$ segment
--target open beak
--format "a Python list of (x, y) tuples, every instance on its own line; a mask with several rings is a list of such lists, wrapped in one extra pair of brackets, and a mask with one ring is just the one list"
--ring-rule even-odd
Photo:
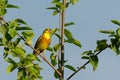
[(51, 28), (49, 28), (49, 32), (51, 32)]

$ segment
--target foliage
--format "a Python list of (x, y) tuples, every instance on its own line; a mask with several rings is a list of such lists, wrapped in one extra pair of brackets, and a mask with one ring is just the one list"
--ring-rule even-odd
[(60, 13), (61, 13), (62, 10), (69, 7), (71, 5), (73, 5), (77, 3), (79, 1), (77, 0), (67, 0), (66, 4), (64, 5), (61, 0), (52, 0), (52, 4), (56, 6), (46, 8), (52, 10), (53, 10), (53, 14), (52, 12), (53, 16), (54, 16)]
[(0, 31), (1, 35), (0, 42), (0, 46), (3, 46), (4, 48), (4, 55), (3, 53), (5, 61), (9, 63), (10, 65), (7, 67), (6, 72), (9, 73), (15, 70), (16, 69), (18, 69), (18, 73), (17, 80), (31, 80), (42, 79), (41, 74), (40, 76), (40, 72), (42, 69), (39, 65), (38, 63), (33, 63), (33, 61), (40, 62), (40, 60), (34, 55), (30, 53), (27, 53), (26, 49), (25, 48), (25, 42), (23, 42), (21, 38), (17, 35), (20, 34), (25, 38), (28, 43), (32, 42), (32, 38), (34, 37), (34, 34), (32, 30), (27, 24), (25, 21), (19, 18), (12, 20), (8, 22), (5, 21), (3, 17), (7, 12), (7, 8), (19, 8), (18, 6), (10, 4), (8, 4), (8, 0), (1, 0), (0, 3), (0, 19), (1, 17), (0, 22), (1, 22)]
[[(115, 52), (116, 52), (118, 56), (120, 53), (120, 48), (119, 50), (120, 44), (120, 28), (117, 28), (115, 31), (111, 30), (102, 30), (99, 32), (107, 34), (106, 33), (109, 35), (110, 39), (110, 43), (109, 48)], [(120, 26), (120, 22), (116, 20), (111, 20), (111, 22), (119, 26)]]
[[(119, 50), (120, 46), (120, 28), (118, 28), (114, 31), (115, 30), (100, 30), (101, 33), (108, 34), (110, 38), (110, 43), (108, 44), (107, 42), (109, 41), (107, 39), (99, 40), (97, 40), (97, 46), (95, 50), (94, 51), (90, 50), (86, 51), (82, 53), (82, 59), (86, 59), (90, 61), (91, 65), (93, 66), (93, 70), (97, 70), (96, 69), (98, 65), (98, 56), (97, 55), (104, 50), (108, 48), (110, 48), (112, 50), (118, 55), (120, 54), (120, 48)], [(120, 22), (116, 20), (111, 20), (111, 22), (117, 25), (120, 26), (119, 23), (120, 25)]]

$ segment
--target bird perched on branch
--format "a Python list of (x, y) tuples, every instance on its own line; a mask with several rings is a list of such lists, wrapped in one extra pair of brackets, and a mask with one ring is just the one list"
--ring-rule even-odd
[[(50, 28), (46, 28), (43, 32), (41, 36), (40, 36), (36, 42), (35, 47), (34, 45), (34, 49), (38, 50), (37, 51), (37, 54), (35, 50), (33, 53), (33, 54), (39, 55), (41, 53), (45, 53), (44, 52), (48, 47), (50, 45), (51, 39), (51, 29)], [(38, 53), (39, 53), (39, 54), (38, 54)]]

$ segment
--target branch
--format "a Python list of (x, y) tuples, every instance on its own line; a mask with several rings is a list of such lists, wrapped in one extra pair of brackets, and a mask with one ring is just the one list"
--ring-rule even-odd
[[(88, 64), (89, 64), (90, 60), (88, 61), (84, 64), (77, 69), (79, 70), (77, 70), (71, 75), (67, 78), (67, 80), (71, 80), (69, 79), (71, 78), (78, 72), (82, 69)], [(96, 52), (96, 57), (98, 55), (104, 50), (110, 46), (108, 45), (109, 46), (105, 48), (97, 53)]]
[[(62, 78), (59, 80), (64, 80), (64, 31), (65, 17), (65, 8), (64, 8), (61, 13), (61, 66), (60, 70), (62, 75)], [(66, 4), (66, 0), (63, 0), (62, 2), (65, 7)]]
[[(61, 77), (61, 73), (49, 62), (46, 58), (47, 57), (45, 57), (41, 54), (38, 53), (39, 52), (37, 50), (33, 48), (30, 44), (26, 42), (25, 38), (23, 37), (18, 33), (17, 34), (24, 42), (25, 40), (25, 44), (31, 48), (37, 53), (40, 55), (41, 58), (50, 65), (52, 69), (53, 69), (57, 72), (60, 77)], [(1, 25), (9, 25), (4, 19), (3, 17), (0, 17), (0, 21)]]

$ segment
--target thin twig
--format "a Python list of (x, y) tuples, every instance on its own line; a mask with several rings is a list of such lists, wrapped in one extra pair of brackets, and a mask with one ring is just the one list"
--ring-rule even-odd
[[(78, 72), (82, 69), (88, 64), (89, 64), (90, 60), (88, 61), (84, 64), (77, 69), (79, 70), (77, 70), (71, 75), (66, 79), (69, 80)], [(96, 57), (98, 55), (104, 50), (109, 47), (109, 46), (105, 48), (97, 53), (96, 52)]]

